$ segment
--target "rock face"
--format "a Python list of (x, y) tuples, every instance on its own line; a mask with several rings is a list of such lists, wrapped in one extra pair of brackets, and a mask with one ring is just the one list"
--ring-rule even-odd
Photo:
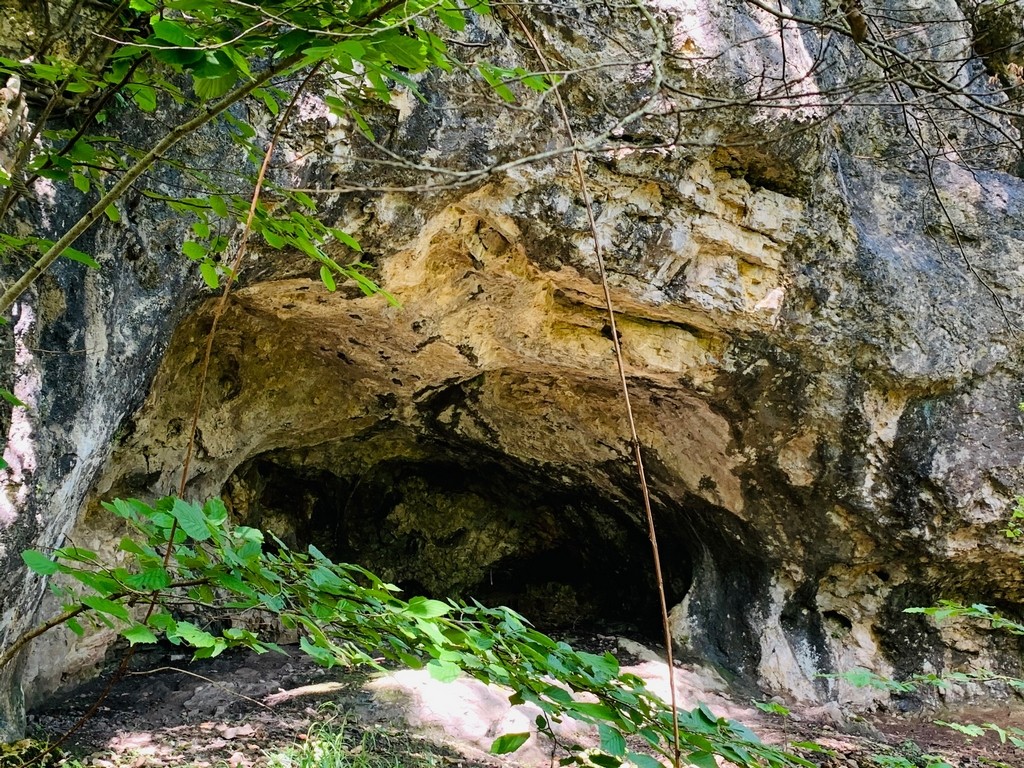
[[(893, 90), (872, 85), (878, 70), (839, 28), (825, 35), (764, 14), (752, 5), (677, 1), (637, 9), (565, 8), (483, 19), (464, 33), (502, 64), (541, 67), (522, 30), (527, 29), (556, 69), (575, 71), (562, 88), (579, 143), (595, 148), (584, 159), (650, 482), (677, 644), (745, 680), (808, 701), (869, 696), (815, 675), (863, 666), (885, 675), (945, 670), (968, 662), (1018, 670), (1020, 649), (966, 626), (938, 627), (902, 609), (948, 597), (993, 603), (1012, 613), (1024, 597), (1020, 555), (1000, 534), (1022, 477), (1020, 312), (1024, 309), (1024, 191), (1012, 117), (995, 111), (982, 122), (962, 102), (1015, 106), (990, 90), (1013, 73), (1013, 50), (999, 45), (999, 60), (971, 59), (970, 36), (1003, 23), (987, 3), (929, 3), (898, 18), (916, 31), (889, 69), (910, 81), (899, 56), (951, 61), (935, 75), (967, 97), (925, 89), (913, 108), (886, 107)], [(647, 631), (657, 619), (647, 542), (586, 207), (551, 96), (523, 96), (522, 109), (506, 109), (467, 74), (423, 78), (424, 103), (401, 94), (370, 117), (389, 154), (369, 146), (310, 95), (302, 105), (289, 173), (295, 185), (318, 190), (323, 217), (357, 235), (398, 306), (344, 287), (329, 293), (301, 260), (264, 252), (250, 261), (218, 331), (188, 491), (198, 497), (221, 493), (238, 519), (367, 566), (410, 590), (505, 602), (549, 625), (622, 622)], [(0, 588), (7, 642), (29, 625), (41, 588), (17, 568), (19, 549), (71, 541), (99, 546), (119, 539), (97, 504), (115, 495), (166, 495), (177, 485), (213, 301), (192, 306), (197, 281), (164, 247), (186, 228), (143, 207), (129, 227), (108, 226), (94, 236), (104, 271), (84, 275), (77, 265), (56, 270), (18, 310), (9, 380), (32, 411), (16, 411), (10, 429)], [(83, 647), (53, 633), (5, 680), (14, 699), (21, 679), (32, 701), (96, 663), (107, 639)], [(794, 3), (794, 16), (821, 15), (818, 3)], [(833, 117), (822, 92), (851, 103)], [(18, 703), (12, 700), (4, 727), (17, 731)], [(396, 169), (379, 161), (396, 155), (412, 165)]]

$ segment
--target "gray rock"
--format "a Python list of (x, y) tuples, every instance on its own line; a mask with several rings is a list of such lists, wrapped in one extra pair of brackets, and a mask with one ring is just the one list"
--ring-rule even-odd
[[(1018, 606), (1024, 593), (1018, 552), (998, 534), (1022, 480), (1020, 313), (1023, 305), (1024, 195), (1014, 121), (995, 114), (985, 124), (960, 100), (924, 89), (916, 123), (870, 82), (880, 72), (846, 36), (789, 28), (780, 44), (778, 21), (742, 3), (651, 3), (658, 31), (636, 10), (592, 6), (526, 9), (525, 22), (556, 65), (578, 71), (563, 88), (579, 141), (609, 135), (585, 160), (655, 507), (677, 645), (740, 679), (805, 701), (868, 704), (874, 695), (816, 675), (862, 666), (884, 675), (949, 669), (965, 655), (1014, 670), (1006, 644), (966, 625), (936, 626), (902, 609), (948, 596)], [(480, 83), (463, 73), (423, 76), (424, 103), (402, 94), (367, 117), (390, 151), (435, 171), (393, 167), (310, 95), (293, 132), (296, 149), (318, 147), (286, 170), (295, 185), (320, 190), (322, 216), (357, 235), (399, 308), (345, 287), (329, 294), (302, 260), (261, 252), (248, 265), (218, 334), (188, 494), (223, 494), (237, 519), (266, 526), (287, 542), (359, 561), (409, 589), (511, 603), (552, 625), (610, 621), (649, 628), (658, 622), (647, 545), (585, 207), (550, 96), (525, 95), (521, 110), (503, 109)], [(130, 222), (98, 228), (86, 246), (105, 267), (98, 274), (61, 264), (19, 305), (8, 379), (34, 407), (11, 421), (4, 525), (0, 588), (4, 645), (54, 605), (19, 565), (19, 550), (74, 542), (109, 549), (122, 534), (98, 515), (98, 502), (114, 495), (164, 495), (176, 487), (211, 307), (175, 250), (186, 225), (135, 197)], [(964, 62), (914, 78), (941, 77), (976, 100), (999, 103), (970, 48), (972, 18), (951, 1), (914, 6), (949, 22), (922, 25), (902, 53)], [(3, 682), (12, 697), (0, 725), (8, 736), (20, 728), (19, 679), (33, 701), (97, 666), (107, 641), (84, 647), (53, 633)], [(501, 64), (538, 66), (514, 21), (499, 14), (466, 30)], [(666, 57), (656, 64), (672, 88), (653, 94), (649, 56), (660, 33)], [(62, 194), (47, 215), (55, 227), (75, 217), (75, 196)], [(228, 159), (232, 150), (213, 133), (188, 150)], [(822, 89), (861, 94), (833, 119)], [(541, 155), (493, 175), (473, 171)], [(820, 14), (819, 3), (799, 2), (796, 14)], [(395, 190), (450, 181), (427, 192)], [(616, 124), (646, 103), (645, 116)]]

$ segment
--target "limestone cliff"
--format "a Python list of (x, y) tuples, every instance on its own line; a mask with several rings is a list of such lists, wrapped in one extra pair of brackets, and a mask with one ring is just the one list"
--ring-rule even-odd
[[(1019, 554), (999, 535), (1015, 493), (1024, 487), (1020, 315), (1024, 307), (1024, 193), (1012, 97), (994, 91), (1014, 75), (1013, 46), (970, 46), (1012, 26), (985, 3), (885, 3), (870, 20), (873, 35), (912, 26), (916, 36), (895, 52), (930, 60), (936, 71), (913, 74), (918, 111), (908, 115), (834, 12), (824, 30), (763, 14), (754, 3), (652, 0), (645, 7), (556, 4), (478, 20), (464, 35), (502, 64), (540, 68), (523, 27), (567, 78), (562, 86), (592, 189), (664, 552), (677, 641), (686, 650), (758, 685), (808, 700), (865, 696), (815, 676), (860, 665), (884, 674), (939, 671), (968, 660), (1015, 670), (1020, 651), (967, 627), (936, 628), (902, 609), (951, 596), (1019, 610), (1024, 590)], [(248, 264), (218, 334), (189, 493), (223, 495), (239, 518), (364, 564), (412, 590), (509, 602), (550, 624), (601, 620), (647, 626), (654, 612), (648, 554), (589, 227), (551, 95), (527, 95), (511, 109), (467, 73), (423, 77), (424, 102), (402, 93), (369, 116), (381, 149), (329, 115), (317, 95), (305, 97), (282, 176), (318, 197), (323, 217), (357, 235), (397, 307), (354, 290), (326, 291), (304, 260), (260, 252)], [(174, 250), (185, 225), (140, 199), (130, 222), (102, 227), (88, 244), (104, 270), (62, 265), (18, 309), (6, 380), (32, 409), (15, 411), (9, 434), (0, 591), (6, 642), (32, 622), (42, 587), (18, 568), (19, 549), (71, 541), (97, 547), (118, 537), (97, 506), (112, 495), (162, 495), (174, 490), (212, 306)], [(36, 700), (98, 660), (107, 638), (85, 647), (53, 634), (4, 683)], [(828, 10), (812, 0), (793, 3), (793, 17), (820, 16)], [(194, 151), (231, 158), (213, 134)], [(1007, 106), (979, 118), (972, 102)], [(70, 218), (62, 199), (51, 204), (49, 217)], [(18, 730), (15, 694), (4, 727)], [(957, 103), (928, 77), (955, 85)]]

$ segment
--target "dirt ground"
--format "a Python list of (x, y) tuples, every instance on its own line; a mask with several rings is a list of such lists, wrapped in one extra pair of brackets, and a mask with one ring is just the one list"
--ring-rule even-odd
[[(344, 727), (346, 744), (352, 755), (375, 751), (375, 759), (359, 765), (426, 768), (551, 765), (550, 747), (533, 739), (518, 753), (500, 758), (486, 754), (487, 745), (500, 733), (526, 729), (521, 722), (532, 722), (533, 713), (518, 714), (509, 708), (503, 694), (468, 680), (444, 685), (410, 670), (384, 674), (319, 668), (294, 648), (290, 656), (235, 654), (195, 663), (163, 651), (136, 655), (130, 673), (116, 685), (94, 714), (63, 746), (67, 759), (102, 768), (144, 768), (148, 766), (193, 766), (197, 768), (250, 768), (296, 764), (280, 756), (309, 742), (318, 725), (328, 721)], [(1024, 768), (1024, 752), (990, 734), (972, 741), (921, 716), (889, 715), (860, 719), (844, 715), (836, 707), (795, 710), (787, 717), (760, 712), (746, 699), (728, 693), (703, 671), (681, 665), (677, 671), (677, 687), (683, 707), (705, 700), (714, 711), (750, 725), (767, 742), (817, 741), (827, 752), (801, 753), (814, 764), (831, 768), (943, 766), (925, 756), (940, 755), (954, 768)], [(29, 715), (33, 736), (54, 739), (66, 732), (97, 699), (105, 685), (101, 678)], [(608, 636), (594, 635), (576, 640), (593, 651), (613, 650), (626, 668), (650, 680), (652, 688), (665, 687), (666, 667), (646, 648)], [(958, 719), (1024, 726), (1024, 708), (1012, 713), (1006, 709), (958, 713)], [(585, 744), (588, 733), (574, 734)]]

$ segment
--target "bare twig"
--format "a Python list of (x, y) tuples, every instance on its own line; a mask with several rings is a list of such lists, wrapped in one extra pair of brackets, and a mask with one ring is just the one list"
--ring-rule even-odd
[[(317, 64), (312, 68), (293, 95), (288, 107), (283, 112), (265, 153), (252, 196), (249, 212), (233, 265), (227, 279), (215, 312), (213, 323), (207, 337), (207, 343), (200, 375), (200, 386), (196, 400), (191, 429), (186, 450), (178, 495), (183, 497), (195, 441), (196, 427), (203, 400), (217, 323), (225, 310), (232, 285), (244, 256), (267, 170), (277, 143), (300, 95), (321, 64)], [(115, 684), (124, 677), (136, 649), (133, 645), (126, 651), (113, 675), (103, 691), (74, 725), (28, 765), (36, 764), (48, 754), (65, 742), (91, 718), (106, 699)], [(168, 567), (172, 555), (174, 538), (178, 523), (175, 517), (169, 532), (167, 548), (164, 555), (164, 568)], [(142, 623), (146, 623), (158, 606), (157, 591), (149, 594), (149, 603)], [(266, 82), (270, 77), (262, 78), (258, 82)]]
[(233, 696), (269, 710), (273, 708), (263, 702), (236, 691), (231, 690), (230, 688), (206, 676), (187, 670), (171, 666), (164, 666), (146, 670), (129, 672), (127, 676), (145, 676), (155, 674), (162, 672), (174, 672), (195, 678), (207, 683)]
[[(578, 178), (594, 246), (605, 303), (624, 405), (649, 535), (666, 649), (671, 710), (673, 721), (673, 761), (675, 768), (681, 768), (681, 747), (671, 630), (659, 550), (649, 490), (641, 450), (641, 445), (634, 416), (622, 352), (616, 325), (614, 305), (607, 277), (603, 252), (593, 209), (592, 199), (580, 153), (574, 150), (571, 157)], [(658, 56), (664, 45), (654, 19), (643, 8), (637, 7), (650, 24), (655, 37), (654, 80), (651, 99), (647, 103), (647, 108), (659, 94), (662, 76)], [(546, 57), (522, 18), (514, 10), (508, 10), (517, 22), (547, 72), (548, 64)], [(569, 142), (575, 147), (576, 139), (566, 107), (556, 84), (554, 88), (555, 97)], [(637, 118), (644, 113), (638, 110)]]

